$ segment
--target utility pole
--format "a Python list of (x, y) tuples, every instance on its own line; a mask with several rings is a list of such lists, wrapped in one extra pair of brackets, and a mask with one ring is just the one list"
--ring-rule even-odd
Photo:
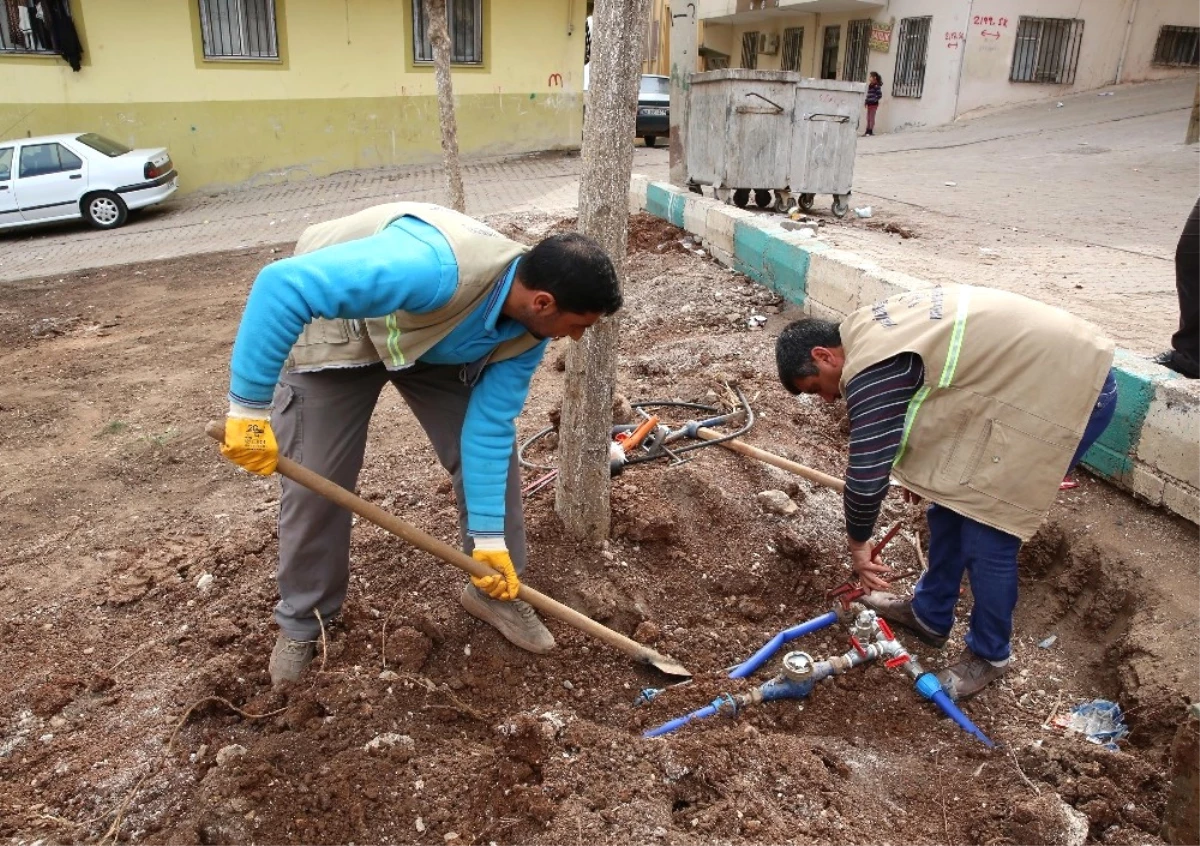
[(670, 56), (669, 161), (669, 178), (672, 185), (685, 187), (688, 179), (686, 164), (686, 135), (688, 115), (688, 93), (690, 89), (690, 75), (697, 70), (698, 38), (699, 25), (696, 18), (696, 6), (694, 2), (682, 3), (677, 0), (669, 9), (670, 19), (669, 52)]

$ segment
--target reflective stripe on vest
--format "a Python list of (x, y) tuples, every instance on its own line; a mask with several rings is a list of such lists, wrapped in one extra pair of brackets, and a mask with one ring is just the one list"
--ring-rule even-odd
[[(955, 321), (945, 362), (938, 383), (938, 388), (948, 388), (952, 384), (954, 373), (957, 367), (966, 327), (971, 288), (964, 285), (960, 290), (956, 312)], [(900, 446), (893, 462), (893, 467), (899, 463), (905, 452), (910, 432), (922, 403), (932, 390), (928, 385), (921, 387), (910, 401), (906, 414)]]

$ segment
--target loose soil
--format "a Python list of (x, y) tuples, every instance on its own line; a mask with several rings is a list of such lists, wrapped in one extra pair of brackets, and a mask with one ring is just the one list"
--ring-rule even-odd
[[(273, 638), (276, 481), (253, 478), (223, 461), (201, 426), (223, 414), (228, 354), (243, 301), (258, 268), (289, 253), (283, 245), (7, 284), (0, 309), (0, 498), (6, 529), (1, 575), (0, 834), (11, 842), (388, 843), (1084, 843), (1158, 843), (1170, 785), (1172, 742), (1197, 691), (1196, 527), (1138, 503), (1089, 477), (1061, 496), (1046, 526), (1025, 549), (1012, 671), (963, 709), (999, 746), (989, 752), (920, 698), (900, 671), (872, 664), (821, 685), (808, 697), (696, 722), (660, 740), (643, 740), (641, 731), (767, 679), (778, 661), (749, 681), (722, 675), (778, 631), (828, 610), (824, 592), (848, 577), (838, 495), (715, 446), (692, 452), (684, 464), (637, 464), (613, 480), (613, 539), (599, 549), (564, 538), (548, 488), (528, 496), (529, 584), (682, 662), (697, 676), (635, 708), (639, 692), (667, 681), (621, 654), (551, 620), (559, 648), (542, 657), (520, 652), (459, 607), (462, 575), (364, 521), (354, 531), (350, 596), (301, 683), (272, 691), (265, 669)], [(794, 315), (770, 293), (714, 262), (675, 228), (642, 216), (632, 226), (618, 387), (624, 397), (722, 404), (729, 381), (741, 385), (759, 418), (747, 441), (835, 475), (844, 464), (845, 412), (784, 393), (773, 379), (773, 336)], [(458, 536), (451, 486), (400, 399), (385, 392), (375, 417), (360, 494), (451, 543)], [(1131, 731), (1116, 753), (1043, 723), (1096, 696), (1121, 702)], [(523, 439), (544, 428), (559, 403), (565, 342), (554, 344), (518, 426)], [(919, 572), (920, 513), (891, 497), (880, 526), (906, 521), (888, 560), (906, 573)], [(491, 218), (504, 232), (531, 241), (574, 222), (526, 215)], [(792, 643), (819, 657), (846, 651), (845, 631), (834, 627)], [(800, 507), (790, 518), (763, 511), (755, 495), (784, 489)], [(961, 646), (961, 622), (944, 654), (912, 644), (927, 669), (939, 670)], [(530, 461), (553, 460), (545, 439), (529, 447)]]

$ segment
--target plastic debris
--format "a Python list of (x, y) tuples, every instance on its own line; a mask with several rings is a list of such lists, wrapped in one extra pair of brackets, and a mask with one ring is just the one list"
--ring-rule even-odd
[(1056, 108), (1060, 108), (1064, 107), (1064, 103), (1063, 102), (1059, 102), (1056, 104)]
[(747, 320), (747, 324), (749, 328), (758, 328), (764, 325), (767, 321), (767, 317), (763, 315), (752, 315)]
[(1110, 92), (1100, 92), (1097, 96), (1105, 97), (1108, 96), (1114, 96), (1114, 92), (1108, 91)]
[(1128, 729), (1123, 720), (1123, 714), (1118, 704), (1105, 699), (1095, 699), (1076, 706), (1069, 714), (1055, 718), (1055, 724), (1074, 732), (1083, 734), (1088, 741), (1113, 751), (1118, 751), (1117, 741), (1123, 739), (1128, 733)]
[(1045, 649), (1052, 647), (1057, 640), (1057, 635), (1050, 635), (1038, 643), (1038, 647)]
[(952, 181), (948, 181), (943, 184), (948, 187), (954, 187), (958, 184), (957, 183)]
[(873, 214), (873, 210), (871, 206), (867, 206), (854, 209), (855, 214), (860, 218), (871, 218)]

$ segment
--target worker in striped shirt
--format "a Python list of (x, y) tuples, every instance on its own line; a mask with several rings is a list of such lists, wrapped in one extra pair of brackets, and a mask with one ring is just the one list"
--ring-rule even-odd
[[(816, 394), (831, 402), (844, 397), (851, 425), (844, 503), (851, 567), (869, 593), (863, 600), (890, 621), (937, 649), (949, 639), (964, 572), (970, 579), (974, 601), (963, 654), (938, 677), (954, 699), (972, 695), (1005, 673), (1010, 659), (1012, 622), (1017, 596), (1017, 553), (1044, 519), (1065, 474), (1100, 435), (1114, 414), (1117, 395), (1111, 369), (1114, 345), (1093, 326), (1065, 312), (1015, 294), (982, 288), (948, 285), (899, 294), (852, 313), (839, 324), (811, 317), (788, 325), (776, 342), (779, 379), (792, 394)], [(870, 538), (892, 478), (913, 498), (929, 500), (930, 564), (910, 598), (887, 592), (890, 570), (874, 553)]]

